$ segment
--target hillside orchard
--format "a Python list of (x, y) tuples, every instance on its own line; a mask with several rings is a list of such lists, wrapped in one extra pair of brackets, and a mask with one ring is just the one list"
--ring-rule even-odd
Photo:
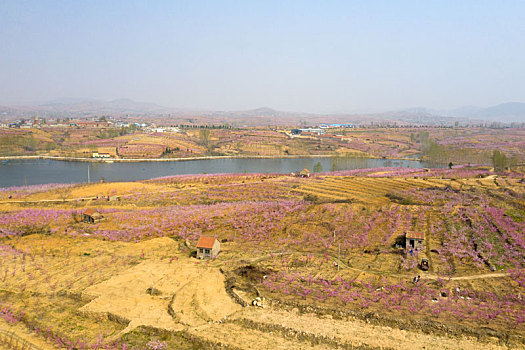
[[(522, 348), (525, 344), (525, 187), (523, 171), (494, 173), (489, 167), (458, 167), (450, 169), (415, 169), (387, 168), (321, 173), (305, 179), (275, 174), (231, 174), (174, 176), (133, 183), (117, 183), (69, 185), (56, 184), (2, 189), (0, 193), (0, 314), (1, 322), (30, 332), (52, 347), (87, 349), (157, 349), (226, 346), (249, 349), (252, 334), (259, 334), (250, 346), (264, 348), (280, 342), (290, 348), (356, 346), (406, 348), (409, 337), (399, 336), (398, 343), (379, 343), (381, 336), (359, 340), (334, 329), (346, 323), (373, 333), (372, 327), (390, 327), (394, 338), (398, 329), (411, 329), (438, 347), (456, 337), (449, 348)], [(221, 253), (212, 261), (199, 261), (191, 256), (200, 235), (215, 237), (221, 242)], [(405, 245), (405, 233), (418, 232), (425, 236), (422, 250)], [(97, 224), (82, 223), (82, 214), (89, 206), (105, 217)], [(264, 297), (267, 308), (240, 307), (237, 298), (250, 303), (257, 296)], [(98, 195), (110, 189), (119, 199), (112, 202)], [(422, 258), (429, 260), (429, 271), (419, 269)]]

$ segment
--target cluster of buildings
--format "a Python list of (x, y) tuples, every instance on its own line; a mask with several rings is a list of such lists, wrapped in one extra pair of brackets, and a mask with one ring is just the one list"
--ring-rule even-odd
[(322, 129), (343, 128), (354, 128), (356, 127), (355, 124), (347, 123), (345, 124), (331, 123), (329, 124), (322, 124), (318, 127)]
[(74, 119), (66, 118), (48, 119), (39, 117), (35, 117), (32, 119), (19, 119), (12, 121), (0, 121), (0, 128), (12, 128), (25, 129), (47, 127), (58, 127), (65, 128), (69, 127), (74, 128), (94, 128), (98, 129), (111, 128), (117, 128), (117, 129), (133, 127), (147, 132), (164, 133), (180, 132), (180, 128), (171, 126), (163, 127), (156, 126), (155, 123), (139, 122), (132, 122), (120, 120), (115, 120), (110, 117), (83, 119)]
[(40, 127), (40, 126), (42, 122), (37, 118), (33, 119), (35, 120), (30, 120), (18, 119), (14, 121), (1, 121), (0, 123), (0, 127), (3, 128), (17, 128), (28, 129), (36, 127)]
[(304, 128), (300, 129), (292, 129), (291, 132), (292, 135), (320, 135), (325, 134), (325, 130), (320, 128)]
[(111, 157), (110, 153), (98, 152), (93, 152), (92, 154), (92, 158), (105, 159), (109, 158)]
[(83, 119), (74, 119), (66, 118), (62, 119), (60, 118), (52, 119), (42, 118), (37, 116), (31, 119), (19, 119), (12, 121), (0, 121), (0, 127), (11, 128), (30, 128), (51, 127), (65, 127), (88, 128), (106, 128), (111, 127), (118, 128), (134, 126), (138, 128), (155, 128), (155, 125), (151, 123), (139, 122), (134, 123), (120, 120), (115, 120), (110, 117)]
[(336, 129), (349, 128), (353, 128), (357, 127), (353, 124), (349, 124), (331, 123), (329, 124), (322, 124), (318, 126), (320, 127), (314, 128), (300, 128), (292, 129), (291, 132), (292, 135), (303, 135), (308, 136), (317, 135), (317, 136), (325, 134), (327, 129)]
[(176, 127), (158, 127), (152, 126), (149, 130), (149, 131), (159, 133), (170, 133), (175, 132), (177, 133), (181, 131), (180, 128)]

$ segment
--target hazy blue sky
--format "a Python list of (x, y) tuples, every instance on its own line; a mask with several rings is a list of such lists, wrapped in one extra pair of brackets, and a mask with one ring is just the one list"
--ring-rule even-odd
[(125, 97), (169, 106), (214, 109), (244, 109), (265, 106), (286, 110), (321, 112), (375, 111), (418, 106), (450, 108), (466, 105), (486, 106), (511, 101), (525, 101), (525, 1), (393, 1), (139, 1), (125, 0), (90, 1), (0, 0), (0, 104), (10, 104), (31, 101), (45, 101), (66, 97), (109, 99)]

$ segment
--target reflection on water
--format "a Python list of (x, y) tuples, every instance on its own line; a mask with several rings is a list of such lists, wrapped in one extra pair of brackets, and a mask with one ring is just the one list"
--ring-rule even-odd
[(50, 160), (12, 160), (0, 163), (0, 187), (17, 186), (51, 183), (75, 183), (88, 182), (88, 168), (90, 181), (127, 181), (140, 180), (164, 176), (183, 174), (242, 173), (288, 173), (306, 168), (312, 171), (332, 171), (365, 168), (390, 167), (407, 167), (418, 168), (427, 167), (426, 163), (418, 161), (338, 157), (332, 158), (288, 158), (266, 159), (217, 159), (195, 160), (170, 162), (100, 163), (69, 162)]

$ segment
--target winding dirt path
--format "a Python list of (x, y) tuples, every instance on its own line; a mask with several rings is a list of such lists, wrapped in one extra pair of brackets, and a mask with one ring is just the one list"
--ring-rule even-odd
[(471, 280), (478, 279), (493, 278), (497, 278), (506, 277), (510, 275), (509, 273), (492, 273), (492, 274), (472, 275), (468, 276), (452, 277), (451, 280)]

